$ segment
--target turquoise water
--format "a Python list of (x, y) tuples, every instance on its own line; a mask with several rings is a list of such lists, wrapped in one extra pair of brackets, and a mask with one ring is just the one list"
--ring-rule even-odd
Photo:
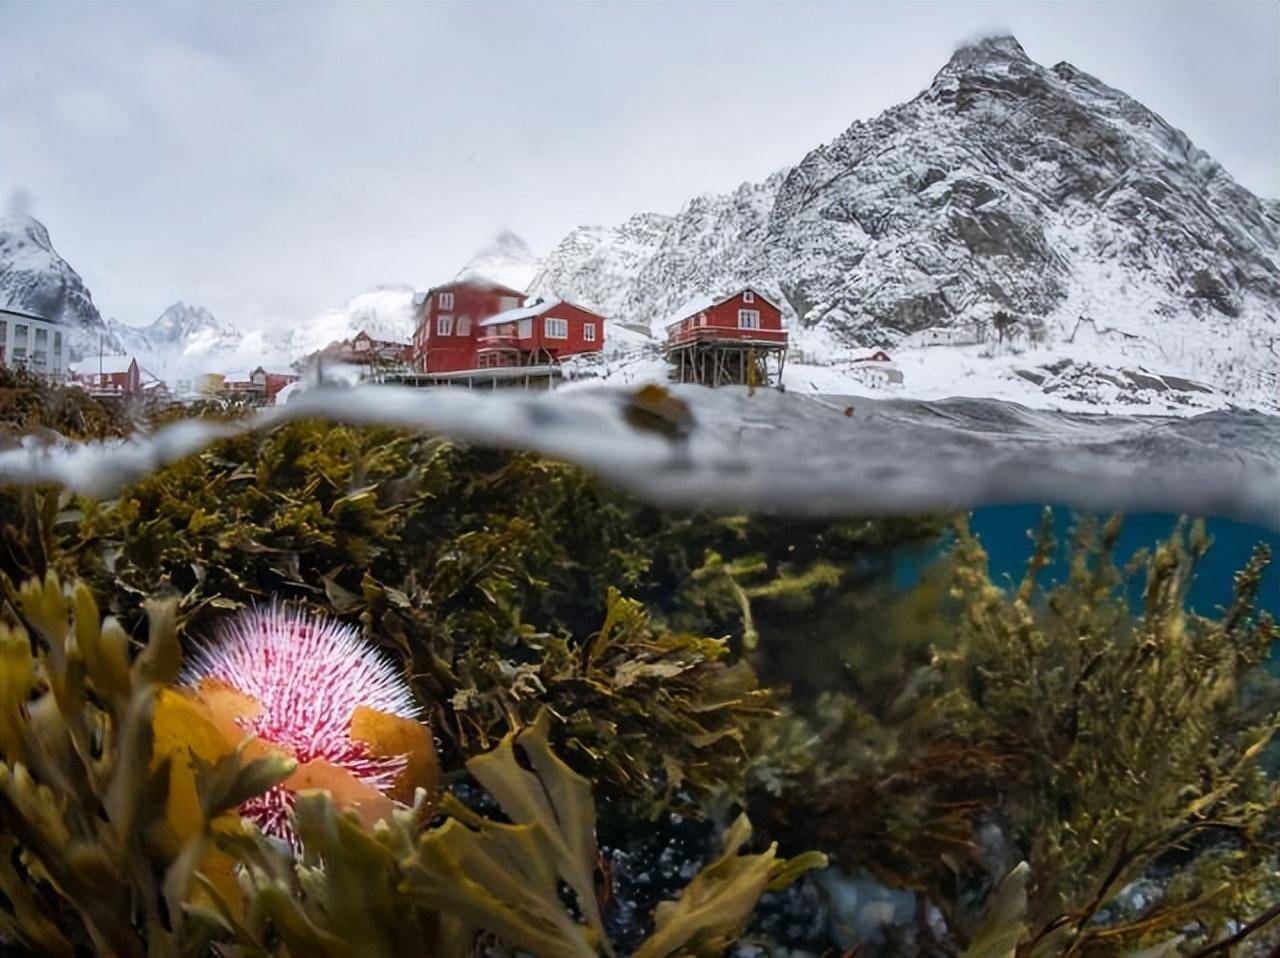
[[(1269, 546), (1274, 557), (1266, 572), (1259, 595), (1259, 608), (1280, 618), (1280, 535), (1263, 527), (1222, 519), (1206, 519), (1206, 529), (1214, 543), (1200, 566), (1190, 591), (1189, 606), (1201, 614), (1212, 615), (1231, 601), (1234, 573), (1243, 566), (1259, 541)], [(1030, 535), (1039, 526), (1042, 506), (1011, 506), (979, 509), (972, 514), (971, 524), (989, 555), (993, 577), (1008, 575), (1016, 579), (1020, 576), (1031, 553), (1032, 542)], [(1173, 531), (1178, 517), (1170, 514), (1139, 514), (1125, 517), (1116, 557), (1122, 559), (1166, 537)], [(1055, 535), (1061, 543), (1071, 530), (1074, 514), (1065, 508), (1054, 508)], [(1048, 577), (1059, 580), (1065, 577), (1067, 570), (1064, 554), (1060, 552), (1055, 561), (1045, 572)], [(1134, 599), (1139, 598), (1141, 583), (1136, 583)]]

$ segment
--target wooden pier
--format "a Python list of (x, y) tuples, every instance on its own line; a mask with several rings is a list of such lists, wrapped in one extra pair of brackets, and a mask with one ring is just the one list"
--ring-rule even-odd
[(688, 341), (666, 346), (666, 357), (672, 365), (671, 377), (673, 381), (716, 387), (726, 385), (745, 385), (751, 387), (781, 387), (787, 349), (786, 344), (777, 342), (703, 339), (693, 339)]

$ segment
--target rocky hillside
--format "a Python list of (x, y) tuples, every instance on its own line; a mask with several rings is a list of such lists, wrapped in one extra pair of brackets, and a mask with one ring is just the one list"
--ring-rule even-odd
[(0, 305), (65, 322), (73, 328), (72, 349), (76, 354), (97, 349), (99, 336), (106, 332), (106, 327), (80, 275), (57, 253), (43, 224), (24, 212), (0, 217)]
[(586, 227), (572, 232), (548, 255), (533, 290), (573, 298), (619, 319), (659, 328), (671, 311), (694, 295), (754, 283), (776, 295), (801, 345), (820, 344), (820, 350), (876, 346), (909, 347), (924, 337), (976, 338), (1001, 309), (1015, 319), (1014, 334), (1069, 355), (1083, 320), (1091, 358), (1205, 379), (1246, 400), (1275, 395), (1280, 345), (1280, 206), (1250, 194), (1178, 130), (1128, 96), (1063, 62), (1049, 69), (1031, 61), (1014, 38), (998, 36), (959, 49), (920, 95), (810, 152), (796, 166), (722, 196), (699, 196), (673, 216), (642, 214), (615, 228)]

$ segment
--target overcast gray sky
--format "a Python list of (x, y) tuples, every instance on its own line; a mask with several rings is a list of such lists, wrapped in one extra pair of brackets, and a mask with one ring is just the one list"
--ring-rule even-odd
[(616, 222), (637, 211), (673, 211), (694, 194), (727, 190), (799, 161), (807, 150), (922, 90), (960, 42), (986, 33), (1012, 31), (1039, 63), (1066, 60), (1131, 94), (1180, 128), (1254, 192), (1276, 197), (1280, 175), (1280, 5), (1261, 3), (942, 3), (324, 4), (45, 4), (0, 2), (0, 198), (25, 190), (61, 253), (83, 274), (103, 314), (142, 324), (180, 297), (244, 326), (291, 324), (385, 282), (430, 286), (449, 277), (500, 228), (512, 228), (542, 254), (577, 224)]

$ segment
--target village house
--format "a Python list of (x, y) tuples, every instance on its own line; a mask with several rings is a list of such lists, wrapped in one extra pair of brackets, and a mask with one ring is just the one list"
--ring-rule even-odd
[(273, 403), (277, 394), (286, 386), (299, 380), (299, 376), (291, 373), (269, 372), (263, 367), (259, 366), (248, 373), (223, 377), (216, 384), (216, 391), (227, 397), (243, 397), (258, 405), (268, 405)]
[[(143, 371), (135, 357), (122, 354), (91, 356), (72, 364), (73, 380), (95, 396), (118, 396), (125, 397), (140, 394), (143, 389)], [(154, 376), (148, 376), (148, 380), (154, 380)]]
[(560, 362), (572, 356), (599, 351), (604, 347), (605, 318), (583, 308), (560, 300), (537, 301), (527, 305), (527, 295), (484, 279), (471, 279), (433, 288), (418, 301), (420, 315), (412, 347), (414, 372), (395, 379), (417, 385), (457, 384), (473, 388), (497, 388), (502, 385), (549, 389), (562, 375)]
[(480, 321), (477, 347), (476, 368), (531, 366), (556, 363), (570, 356), (601, 351), (604, 341), (604, 318), (579, 306), (559, 300), (539, 301), (531, 305), (518, 307)]
[(736, 384), (753, 386), (781, 385), (788, 340), (780, 309), (755, 289), (747, 288), (728, 296), (708, 297), (684, 305), (667, 326), (666, 357), (672, 365), (672, 380), (714, 386)]
[(477, 368), (480, 323), (487, 318), (524, 306), (525, 294), (493, 282), (475, 279), (454, 282), (429, 290), (422, 306), (412, 345), (413, 366), (422, 373), (450, 373)]
[(66, 379), (70, 372), (70, 334), (65, 324), (13, 308), (3, 307), (0, 311), (0, 364), (12, 368), (22, 368), (38, 376), (59, 380)]
[(333, 342), (309, 358), (316, 360), (362, 366), (387, 370), (405, 369), (412, 360), (412, 344), (374, 338), (364, 329), (351, 338)]

